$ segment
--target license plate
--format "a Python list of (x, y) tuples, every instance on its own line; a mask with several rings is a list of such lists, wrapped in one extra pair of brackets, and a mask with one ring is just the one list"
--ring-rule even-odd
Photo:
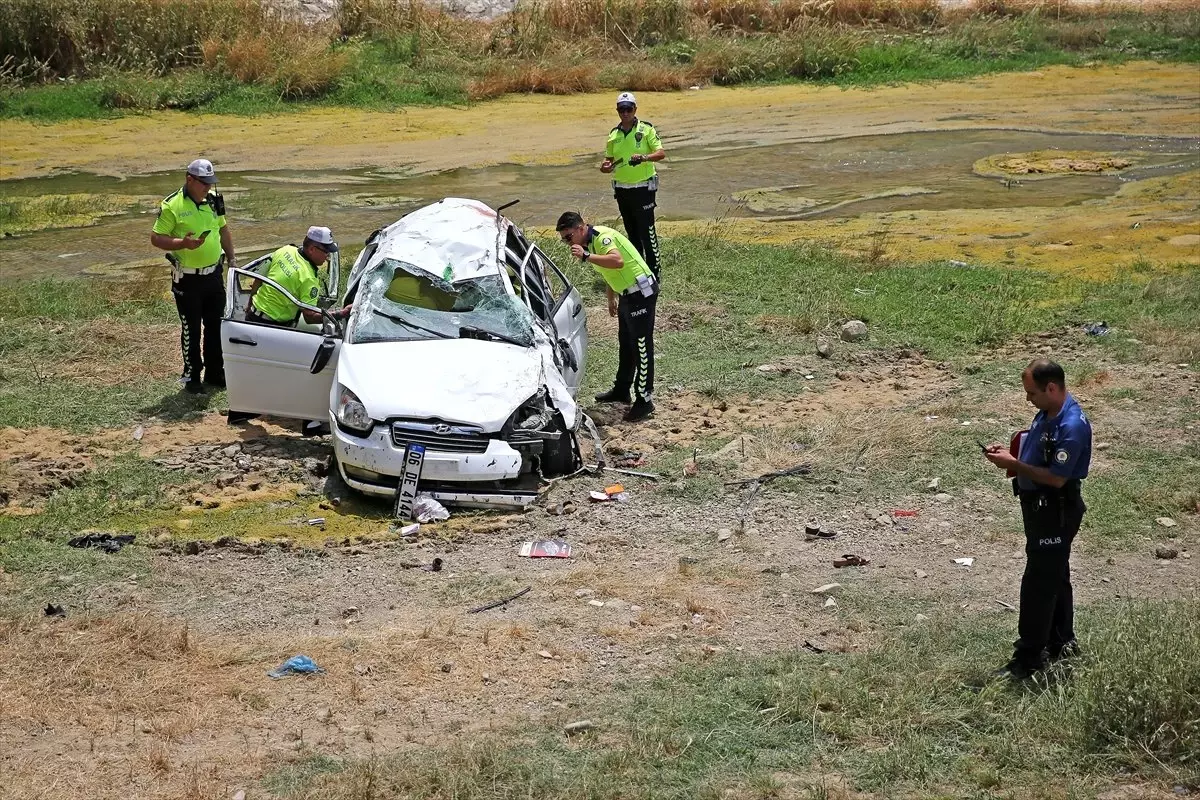
[(394, 512), (396, 519), (407, 520), (413, 519), (413, 507), (416, 497), (425, 455), (425, 446), (410, 443), (405, 450), (404, 469), (400, 484), (397, 491)]

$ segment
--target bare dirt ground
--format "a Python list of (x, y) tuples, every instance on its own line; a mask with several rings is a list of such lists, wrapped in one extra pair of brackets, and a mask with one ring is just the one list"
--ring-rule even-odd
[[(834, 651), (866, 648), (890, 626), (873, 609), (903, 597), (908, 626), (939, 613), (1008, 616), (1012, 621), (1023, 557), (1015, 507), (1000, 477), (941, 492), (926, 489), (926, 475), (892, 495), (862, 498), (855, 475), (913, 452), (935, 431), (1023, 418), (1019, 389), (965, 402), (963, 381), (916, 353), (840, 350), (832, 363), (798, 356), (793, 368), (822, 372), (818, 388), (784, 399), (713, 398), (685, 392), (664, 396), (658, 416), (644, 427), (613, 424), (599, 413), (610, 454), (635, 450), (652, 457), (673, 448), (700, 449), (693, 478), (676, 468), (659, 483), (629, 479), (629, 503), (590, 504), (585, 497), (612, 477), (584, 476), (554, 486), (544, 503), (523, 514), (459, 514), (404, 544), (388, 533), (385, 508), (363, 513), (335, 478), (317, 478), (304, 463), (319, 458), (322, 446), (270, 422), (236, 429), (212, 413), (196, 423), (145, 426), (140, 441), (116, 431), (78, 439), (53, 430), (3, 431), (1, 457), (19, 473), (43, 460), (90, 459), (132, 448), (162, 461), (251, 458), (257, 462), (238, 481), (219, 487), (220, 472), (179, 490), (180, 516), (191, 524), (150, 533), (149, 569), (92, 586), (70, 585), (49, 597), (0, 573), (0, 585), (27, 598), (31, 612), (0, 627), (0, 763), (12, 798), (228, 797), (277, 769), (315, 755), (358, 756), (427, 744), (528, 719), (568, 722), (585, 701), (615, 686), (723, 652), (762, 654), (809, 645)], [(1200, 587), (1199, 531), (1185, 518), (1168, 532), (1147, 519), (1135, 546), (1114, 552), (1082, 540), (1073, 564), (1078, 603), (1117, 597), (1194, 597)], [(1142, 439), (1154, 423), (1113, 391), (1154, 391), (1168, 404), (1195, 402), (1200, 390), (1184, 373), (1169, 381), (1161, 369), (1100, 366), (1076, 391), (1103, 436), (1092, 471), (1100, 479), (1112, 466), (1107, 449)], [(322, 507), (332, 532), (340, 515), (379, 535), (350, 540), (292, 525), (292, 542), (272, 545), (251, 526), (239, 539), (212, 544), (214, 520), (272, 497), (289, 513)], [(747, 504), (747, 490), (720, 492), (717, 482), (803, 461), (815, 468), (803, 482), (770, 486)], [(264, 672), (297, 652), (310, 655), (328, 671), (322, 676), (270, 680)], [(566, 537), (576, 550), (570, 560), (520, 559), (521, 541)], [(1011, 346), (1014, 356), (1045, 346), (1069, 352), (1080, 335), (1053, 334)], [(468, 609), (527, 587), (533, 589), (506, 608), (471, 614)], [(1153, 545), (1172, 532), (1181, 557), (1156, 559)], [(45, 619), (38, 609), (47, 600), (68, 605), (66, 619)], [(871, 560), (867, 566), (837, 569), (832, 561), (850, 552)], [(806, 539), (809, 522), (837, 532), (835, 540)], [(297, 483), (280, 485), (279, 478), (288, 461), (298, 462)], [(266, 497), (246, 488), (257, 476), (274, 494)], [(1160, 432), (1161, 436), (1196, 437), (1194, 429)], [(817, 434), (798, 445), (797, 425)], [(445, 565), (437, 573), (419, 568), (437, 558)], [(969, 569), (952, 560), (973, 556)]]

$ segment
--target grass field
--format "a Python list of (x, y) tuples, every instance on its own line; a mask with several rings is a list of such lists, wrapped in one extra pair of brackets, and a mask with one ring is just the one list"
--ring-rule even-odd
[[(739, 654), (732, 636), (712, 651), (681, 650), (651, 670), (623, 672), (595, 692), (586, 681), (544, 715), (521, 710), (418, 747), (401, 741), (342, 756), (304, 740), (258, 775), (249, 796), (295, 800), (547, 798), (1010, 798), (1089, 798), (1118, 782), (1146, 782), (1164, 791), (1200, 788), (1200, 671), (1200, 611), (1194, 597), (1107, 600), (1082, 606), (1078, 624), (1085, 658), (1038, 684), (1016, 687), (986, 681), (988, 672), (1006, 658), (1015, 616), (961, 611), (955, 603), (839, 576), (848, 586), (825, 623), (868, 638), (870, 647), (816, 653), (787, 638), (773, 639), (768, 653)], [(719, 426), (685, 445), (656, 447), (648, 466), (670, 481), (661, 491), (638, 490), (664, 547), (695, 535), (665, 532), (675, 506), (730, 507), (739, 499), (716, 472), (687, 481), (679, 477), (696, 444), (709, 453), (746, 429), (793, 461), (797, 449), (814, 469), (812, 479), (777, 483), (769, 503), (804, 509), (819, 488), (829, 507), (911, 504), (931, 475), (941, 475), (941, 489), (993, 516), (976, 535), (976, 547), (1009, 550), (1019, 534), (1005, 487), (979, 459), (975, 437), (1003, 438), (1030, 418), (1015, 389), (1022, 365), (1043, 347), (1062, 360), (1106, 447), (1085, 492), (1090, 509), (1077, 551), (1090, 565), (1145, 550), (1155, 516), (1179, 519), (1179, 542), (1187, 546), (1200, 508), (1200, 407), (1193, 388), (1200, 351), (1200, 272), (1171, 265), (1144, 265), (1096, 282), (1065, 274), (932, 264), (881, 263), (808, 244), (769, 246), (727, 241), (716, 224), (706, 234), (665, 239), (666, 294), (660, 308), (660, 396), (738, 405), (778, 404), (781, 419), (769, 426)], [(237, 500), (210, 511), (194, 508), (192, 493), (211, 492), (212, 475), (201, 468), (169, 471), (138, 451), (128, 432), (135, 424), (186, 426), (223, 405), (221, 393), (197, 399), (179, 393), (176, 318), (163, 285), (49, 280), (12, 285), (0, 298), (0, 431), (78, 443), (92, 467), (21, 514), (0, 515), (0, 639), (16, 663), (41, 629), (28, 610), (53, 597), (72, 605), (71, 624), (100, 631), (143, 630), (154, 618), (122, 622), (108, 610), (74, 610), (109, 591), (162, 593), (163, 556), (139, 545), (112, 556), (65, 547), (65, 539), (83, 529), (137, 532), (141, 542), (188, 518), (188, 537), (273, 536), (297, 516), (328, 515), (331, 530), (379, 530), (387, 512), (349, 498), (334, 509), (323, 496)], [(716, 586), (753, 586), (758, 575), (710, 564), (681, 565), (671, 579), (694, 581), (675, 617), (638, 640), (639, 652), (671, 652), (681, 619), (732, 616), (704, 594)], [(186, 797), (209, 797), (226, 788), (180, 766), (189, 737), (162, 738), (145, 764), (128, 768)], [(936, 397), (875, 408), (855, 405), (857, 394), (894, 392), (890, 385), (847, 382), (906, 358), (920, 377), (946, 387)], [(468, 573), (458, 583), (436, 583), (419, 642), (430, 642), (433, 617), (508, 591), (512, 575)], [(222, 704), (251, 690), (204, 688), (262, 654), (186, 647), (166, 650), (202, 671), (196, 690)], [(577, 635), (622, 643), (637, 627), (574, 630), (559, 598), (543, 620), (562, 620), (565, 653)], [(600, 386), (614, 367), (613, 338), (594, 328), (587, 381)], [(489, 537), (469, 534), (479, 518), (461, 516), (462, 527), (442, 533), (459, 565)], [(594, 279), (549, 239), (542, 245), (565, 264), (593, 307), (603, 296)], [(284, 713), (290, 700), (269, 686), (236, 713)], [(840, 323), (850, 317), (867, 321), (872, 338), (860, 346), (836, 341)], [(369, 647), (373, 632), (348, 629), (349, 640), (330, 640), (324, 658)], [(786, 416), (803, 397), (831, 405), (812, 419)], [(497, 629), (517, 643), (534, 636), (515, 617)], [(586, 717), (596, 728), (582, 736), (564, 737), (562, 724)], [(1102, 318), (1114, 329), (1105, 337), (1083, 337), (1081, 325)], [(822, 362), (811, 352), (817, 336), (835, 343), (836, 357)], [(326, 685), (303, 684), (305, 707), (328, 694)], [(349, 709), (369, 707), (352, 672)], [(338, 572), (337, 593), (355, 592), (354, 579)], [(764, 372), (760, 364), (801, 364), (791, 372)], [(609, 580), (635, 585), (649, 576), (638, 572)], [(134, 672), (158, 675), (166, 655)], [(208, 711), (173, 709), (195, 724)], [(486, 646), (490, 628), (464, 634)], [(528, 673), (534, 644), (514, 668)], [(170, 624), (154, 635), (180, 641)], [(1165, 572), (1137, 578), (1157, 584)]]
[(0, 117), (52, 120), (105, 116), (162, 108), (253, 114), (318, 103), (383, 109), (419, 104), (455, 104), (518, 92), (562, 94), (612, 87), (635, 90), (673, 90), (700, 84), (730, 85), (804, 80), (853, 85), (955, 78), (1055, 64), (1117, 63), (1132, 59), (1196, 61), (1200, 56), (1200, 11), (1193, 1), (1156, 6), (1110, 4), (1083, 6), (983, 0), (949, 11), (932, 0), (835, 0), (821, 5), (788, 0), (620, 0), (529, 3), (490, 23), (460, 19), (418, 2), (350, 1), (328, 22), (310, 26), (282, 16), (261, 0), (101, 0), (1, 0), (0, 5)]

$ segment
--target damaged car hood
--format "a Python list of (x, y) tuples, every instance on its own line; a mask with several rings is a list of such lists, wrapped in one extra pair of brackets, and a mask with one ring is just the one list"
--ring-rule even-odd
[(577, 407), (553, 361), (549, 344), (528, 348), (505, 343), (472, 339), (432, 339), (354, 344), (342, 348), (337, 368), (338, 382), (357, 394), (371, 418), (380, 421), (395, 417), (430, 419), (477, 425), (489, 432), (499, 431), (511, 414), (545, 384), (552, 404), (561, 414), (569, 430), (576, 426)]

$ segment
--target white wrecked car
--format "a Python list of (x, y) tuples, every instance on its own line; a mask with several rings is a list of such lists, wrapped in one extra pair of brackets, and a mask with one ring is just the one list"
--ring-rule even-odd
[[(322, 326), (275, 327), (244, 320), (251, 289), (268, 257), (230, 271), (226, 312), (222, 330), (230, 410), (310, 420), (329, 420), (338, 470), (348, 485), (367, 494), (394, 497), (403, 475), (406, 447), (417, 443), (426, 449), (419, 487), (443, 503), (471, 506), (525, 506), (537, 497), (539, 478), (572, 472), (580, 462), (575, 435), (583, 416), (575, 403), (588, 340), (581, 296), (559, 268), (508, 219), (476, 200), (449, 198), (418, 210), (371, 235), (353, 267), (341, 304), (354, 305), (343, 332), (331, 318)], [(337, 287), (337, 260), (330, 263), (327, 287)], [(314, 308), (288, 295), (299, 307)]]

